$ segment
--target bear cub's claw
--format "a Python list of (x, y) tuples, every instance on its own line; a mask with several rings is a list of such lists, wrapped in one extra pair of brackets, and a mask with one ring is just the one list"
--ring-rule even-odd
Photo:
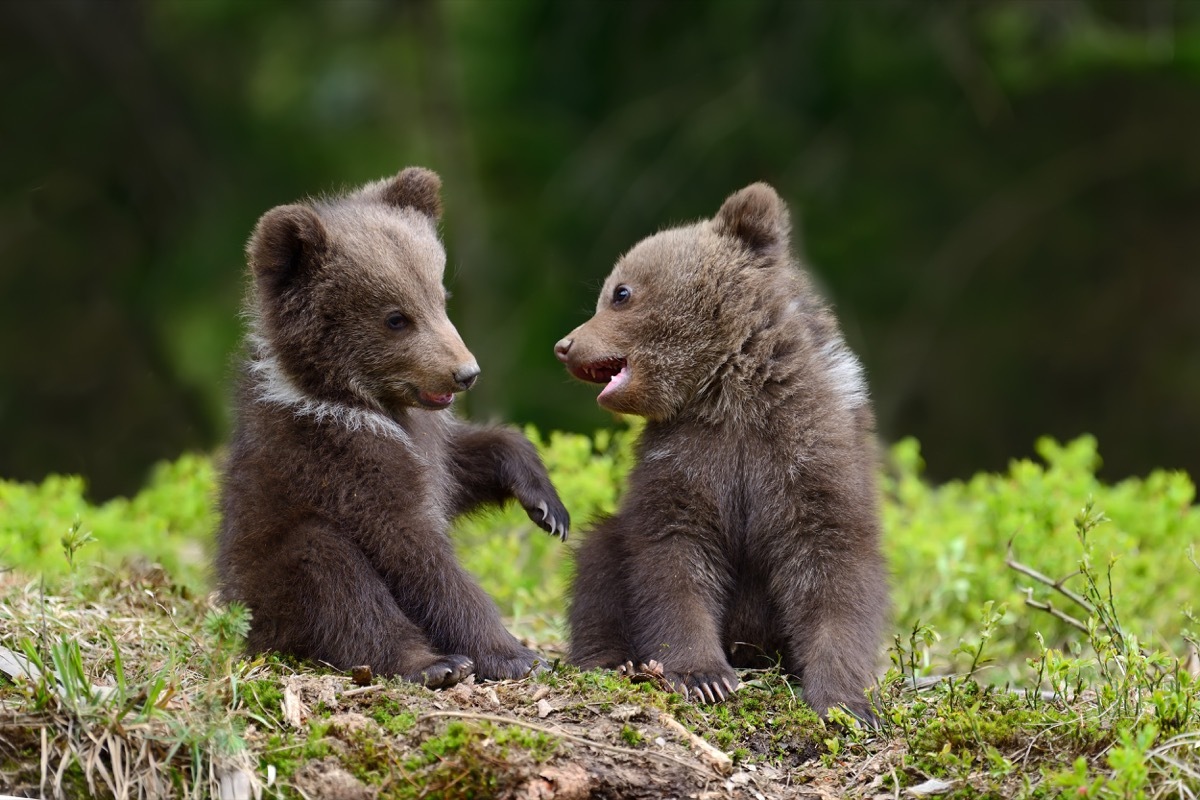
[(456, 685), (475, 672), (475, 665), (471, 658), (464, 655), (448, 655), (439, 657), (436, 661), (414, 674), (403, 676), (408, 680), (425, 686), (432, 689), (445, 688)]
[(629, 678), (635, 682), (653, 680), (663, 689), (668, 691), (672, 690), (682, 694), (684, 698), (699, 703), (711, 703), (722, 702), (732, 695), (740, 686), (740, 681), (732, 669), (727, 667), (702, 671), (676, 672), (665, 670), (659, 661), (652, 659), (635, 667), (631, 660), (615, 667), (618, 674)]
[(569, 531), (570, 522), (569, 515), (562, 503), (555, 496), (548, 500), (539, 500), (531, 505), (523, 503), (524, 508), (534, 523), (551, 534), (559, 537), (561, 541), (566, 541)]
[(723, 702), (740, 686), (740, 681), (732, 669), (727, 668), (683, 673), (665, 671), (664, 676), (674, 689), (683, 695), (685, 699), (699, 704)]

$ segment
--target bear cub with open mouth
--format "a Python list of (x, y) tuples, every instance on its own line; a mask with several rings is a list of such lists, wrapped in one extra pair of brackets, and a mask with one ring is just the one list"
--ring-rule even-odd
[(739, 684), (733, 667), (781, 665), (800, 679), (807, 703), (822, 715), (838, 705), (867, 720), (874, 719), (865, 692), (873, 682), (887, 607), (887, 579), (879, 540), (873, 419), (861, 366), (845, 343), (836, 320), (790, 252), (788, 208), (770, 186), (758, 182), (731, 195), (713, 219), (661, 232), (642, 241), (620, 259), (605, 282), (593, 317), (556, 344), (555, 352), (576, 378), (605, 385), (597, 401), (608, 410), (646, 417), (627, 491), (616, 514), (597, 525), (579, 547), (570, 613), (570, 661), (581, 667), (631, 669), (635, 663), (660, 670), (676, 689), (700, 702), (721, 700)]
[(273, 208), (260, 219), (247, 248), (252, 283), (247, 304), (251, 327), (222, 490), (216, 569), (223, 599), (246, 604), (253, 616), (247, 645), (251, 651), (276, 650), (346, 668), (361, 664), (432, 687), (452, 685), (472, 673), (492, 680), (527, 675), (538, 657), (505, 630), (495, 604), (458, 562), (447, 530), (453, 517), (485, 504), (517, 499), (538, 525), (565, 538), (570, 520), (532, 444), (516, 430), (467, 424), (445, 410), (481, 371), (446, 315), (445, 253), (436, 229), (441, 212), (440, 179), (430, 170), (410, 168), (343, 196)]

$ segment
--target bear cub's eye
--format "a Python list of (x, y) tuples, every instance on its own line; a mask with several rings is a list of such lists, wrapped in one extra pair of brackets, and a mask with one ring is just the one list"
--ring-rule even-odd
[(403, 314), (398, 312), (392, 312), (387, 316), (386, 321), (387, 326), (392, 330), (401, 330), (405, 328), (410, 324), (410, 320)]
[(632, 293), (629, 287), (625, 285), (619, 285), (613, 290), (612, 301), (612, 305), (620, 305), (626, 303), (631, 297)]

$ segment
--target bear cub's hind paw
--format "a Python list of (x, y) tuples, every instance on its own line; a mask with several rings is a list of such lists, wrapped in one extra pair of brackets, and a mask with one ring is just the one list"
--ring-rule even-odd
[(475, 665), (471, 658), (463, 655), (448, 655), (439, 657), (433, 663), (414, 673), (403, 676), (406, 680), (423, 685), (431, 689), (451, 687), (459, 683), (475, 672)]
[(477, 656), (476, 677), (487, 680), (510, 680), (521, 679), (549, 669), (549, 664), (544, 657), (526, 648), (513, 653), (497, 653)]
[(685, 699), (700, 704), (723, 702), (741, 685), (735, 672), (726, 665), (712, 668), (683, 672), (664, 670), (663, 675), (675, 690), (683, 695)]
[(630, 660), (615, 668), (618, 674), (630, 678), (631, 682), (653, 681), (666, 691), (674, 691), (683, 695), (685, 699), (699, 703), (712, 703), (723, 702), (739, 688), (740, 682), (735, 672), (726, 664), (703, 669), (687, 671), (668, 670), (657, 660), (652, 659), (636, 666)]

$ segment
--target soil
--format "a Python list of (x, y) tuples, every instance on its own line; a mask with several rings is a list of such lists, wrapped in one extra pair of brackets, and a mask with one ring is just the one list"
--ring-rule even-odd
[[(540, 760), (521, 748), (504, 749), (485, 737), (474, 754), (487, 764), (491, 789), (486, 796), (528, 800), (676, 798), (755, 800), (766, 798), (826, 798), (875, 795), (869, 782), (879, 770), (863, 771), (847, 785), (847, 774), (821, 766), (819, 746), (804, 742), (769, 763), (759, 759), (772, 751), (769, 736), (764, 732), (738, 743), (751, 753), (737, 764), (708, 743), (682, 729), (667, 712), (655, 706), (626, 703), (612, 705), (595, 696), (581, 696), (575, 687), (552, 687), (529, 680), (476, 684), (472, 680), (445, 690), (430, 691), (392, 681), (356, 688), (348, 676), (303, 674), (284, 678), (285, 706), (293, 696), (303, 710), (293, 723), (306, 724), (313, 713), (322, 714), (330, 738), (338, 741), (337, 754), (305, 764), (289, 780), (304, 796), (348, 800), (386, 796), (400, 778), (393, 773), (381, 780), (356, 778), (344, 764), (357, 762), (353, 750), (364, 742), (386, 740), (391, 764), (402, 764), (421, 751), (424, 743), (443, 735), (453, 720), (498, 731), (515, 725), (534, 734), (545, 733), (558, 742), (550, 756)], [(417, 723), (400, 735), (388, 735), (372, 716), (389, 703), (417, 716)], [(430, 796), (438, 796), (437, 785), (430, 785)], [(421, 780), (418, 772), (402, 779)], [(887, 758), (879, 764), (887, 772)]]

